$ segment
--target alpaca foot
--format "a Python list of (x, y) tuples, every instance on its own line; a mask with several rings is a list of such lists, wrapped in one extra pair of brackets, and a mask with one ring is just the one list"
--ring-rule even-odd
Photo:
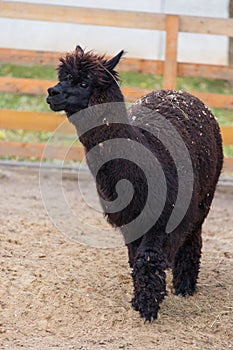
[(135, 311), (139, 311), (139, 313), (141, 317), (144, 321), (144, 325), (147, 321), (148, 322), (152, 324), (158, 317), (159, 306), (155, 304), (149, 308), (145, 307), (140, 307), (138, 303), (134, 297), (132, 300), (132, 305)]
[(192, 285), (192, 284), (189, 278), (188, 277), (182, 281), (179, 286), (176, 286), (175, 291), (175, 295), (183, 297), (188, 297), (193, 295), (195, 291), (195, 285)]
[(141, 317), (147, 322), (153, 323), (157, 318), (159, 309), (160, 309), (159, 305), (162, 301), (167, 293), (166, 291), (165, 274), (165, 270), (164, 272), (165, 265), (162, 259), (160, 259), (158, 255), (153, 252), (146, 252), (143, 256), (139, 257), (134, 265), (132, 275), (134, 283), (134, 297), (132, 300), (132, 305), (135, 310), (139, 312)]

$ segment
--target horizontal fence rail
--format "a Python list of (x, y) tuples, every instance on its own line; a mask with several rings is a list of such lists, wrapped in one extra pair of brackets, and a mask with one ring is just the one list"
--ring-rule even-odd
[[(233, 38), (233, 19), (229, 19), (150, 13), (79, 7), (5, 1), (0, 1), (0, 17), (5, 18), (67, 23), (75, 23), (85, 25), (104, 26), (166, 31), (166, 40), (165, 61), (129, 58), (124, 58), (119, 65), (119, 71), (142, 72), (163, 75), (163, 89), (176, 89), (177, 76), (200, 77), (233, 81), (233, 65), (227, 66), (177, 62), (178, 38), (180, 32), (222, 35)], [(3, 109), (0, 112), (0, 128), (7, 129), (17, 129), (53, 132), (65, 119), (61, 114), (16, 111)], [(26, 65), (37, 64), (58, 66), (59, 58), (65, 53), (0, 48), (0, 63), (8, 63)], [(0, 91), (5, 92), (38, 95), (45, 95), (48, 87), (54, 84), (54, 81), (37, 79), (15, 78), (6, 76), (0, 78)], [(34, 144), (0, 141), (0, 156), (11, 155), (22, 157), (31, 157), (40, 158), (43, 153), (44, 144)], [(233, 95), (225, 94), (191, 91), (192, 94), (198, 97), (211, 107), (233, 109)], [(121, 87), (127, 101), (133, 101), (151, 91), (146, 89), (127, 87)], [(233, 145), (233, 127), (225, 126), (221, 128), (224, 145)], [(67, 159), (83, 160), (83, 147), (74, 146), (67, 155)], [(51, 146), (50, 156), (59, 159), (64, 155), (64, 146)], [(75, 129), (67, 122), (62, 130), (69, 134), (73, 134)], [(233, 159), (225, 160), (225, 167), (233, 172)]]
[[(8, 110), (0, 109), (0, 128), (15, 130), (22, 129), (28, 131), (39, 131), (54, 132), (62, 123), (61, 133), (75, 135), (76, 133), (74, 126), (68, 122), (66, 117), (63, 115), (51, 113), (40, 112), (32, 112)], [(7, 155), (11, 155), (23, 157), (30, 157), (41, 158), (45, 144), (25, 144), (27, 143), (0, 141), (0, 156)], [(223, 143), (226, 145), (233, 145), (233, 126), (222, 126), (221, 131), (223, 139)], [(83, 147), (71, 147), (68, 153), (66, 159), (79, 161), (83, 159)], [(57, 146), (58, 148), (57, 152), (55, 152), (56, 146), (49, 146), (51, 149), (51, 153), (49, 158), (54, 158), (61, 159), (64, 154), (64, 150), (69, 148), (65, 146)], [(233, 159), (226, 159), (226, 168), (231, 171), (233, 171)]]
[[(55, 52), (37, 51), (17, 49), (0, 48), (0, 64), (9, 63), (20, 65), (48, 65), (57, 66), (59, 62), (59, 57), (64, 56), (64, 52)], [(177, 62), (177, 75), (187, 77), (199, 77), (215, 79), (233, 80), (233, 65), (226, 66), (190, 63), (181, 63)], [(162, 75), (164, 74), (164, 61), (123, 57), (119, 64), (120, 71), (124, 71), (141, 72)]]
[[(46, 95), (48, 87), (55, 85), (57, 81), (49, 80), (32, 79), (22, 78), (0, 77), (0, 91), (15, 93), (22, 93), (36, 95)], [(190, 92), (201, 99), (209, 106), (217, 108), (222, 108), (233, 109), (233, 95), (222, 94), (201, 92), (195, 91)], [(135, 98), (139, 98), (144, 95), (150, 92), (152, 90), (139, 88), (129, 87), (122, 87), (122, 91), (127, 101), (131, 102), (135, 100)]]
[[(39, 131), (54, 132), (62, 124), (61, 132), (67, 134), (76, 134), (76, 131), (73, 125), (67, 121), (67, 119), (64, 115), (60, 114), (40, 112), (17, 111), (13, 110), (4, 109), (0, 109), (0, 128), (15, 130), (21, 129), (29, 131)], [(224, 145), (233, 145), (233, 141), (232, 137), (233, 133), (233, 126), (221, 126), (221, 130), (223, 138)]]
[[(17, 2), (11, 1), (4, 1), (0, 3), (0, 13), (1, 17), (17, 19), (36, 20), (42, 21), (57, 22), (73, 23), (98, 26), (110, 26), (128, 28), (159, 30), (166, 31), (166, 20), (169, 15), (146, 12), (138, 12), (117, 10), (113, 10), (67, 6), (42, 4)], [(177, 16), (179, 20), (179, 31), (183, 32), (209, 34), (224, 35), (229, 37), (233, 37), (233, 19), (201, 17), (181, 15)]]
[[(68, 160), (81, 161), (85, 158), (83, 147), (79, 146), (74, 146), (70, 147), (57, 145), (56, 146), (43, 144), (34, 143), (14, 142), (0, 141), (0, 156), (4, 156), (8, 154), (13, 155), (17, 157), (22, 157), (26, 158), (31, 157), (38, 159), (43, 158), (44, 154), (45, 146), (46, 148), (46, 159), (55, 159)], [(65, 154), (65, 159), (63, 158)]]

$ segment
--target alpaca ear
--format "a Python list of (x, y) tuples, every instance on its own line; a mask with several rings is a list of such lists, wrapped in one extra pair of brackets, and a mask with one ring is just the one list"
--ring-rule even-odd
[(113, 70), (115, 67), (119, 62), (121, 58), (124, 53), (124, 50), (123, 50), (119, 52), (116, 56), (109, 60), (104, 64), (107, 69), (109, 70)]
[(75, 49), (76, 51), (82, 55), (84, 54), (84, 51), (78, 44)]

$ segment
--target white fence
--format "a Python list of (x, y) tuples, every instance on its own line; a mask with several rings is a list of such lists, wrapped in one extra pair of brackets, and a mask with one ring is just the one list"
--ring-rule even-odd
[[(37, 21), (28, 21), (16, 19), (6, 19), (0, 19), (0, 47), (52, 51), (67, 51), (75, 47), (77, 43), (89, 49), (95, 49), (101, 52), (112, 54), (123, 48), (128, 52), (128, 57), (137, 57), (151, 59), (164, 59), (165, 33), (158, 31), (133, 29), (119, 28), (73, 24), (69, 23), (56, 23)], [(24, 2), (28, 2), (54, 4), (61, 4), (67, 6), (77, 6), (151, 12), (181, 14), (201, 16), (228, 18), (228, 0), (142, 0), (70, 0), (24, 0)], [(183, 62), (193, 62), (217, 64), (227, 64), (228, 50), (228, 38), (222, 36), (218, 36), (199, 34), (181, 33), (179, 37), (178, 50), (178, 61)], [(17, 2), (22, 2), (22, 0), (14, 0)]]

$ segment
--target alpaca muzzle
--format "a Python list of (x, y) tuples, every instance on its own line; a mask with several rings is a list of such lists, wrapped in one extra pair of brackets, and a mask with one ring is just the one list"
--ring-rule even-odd
[(65, 97), (62, 91), (61, 86), (58, 85), (60, 84), (58, 84), (53, 87), (48, 88), (48, 95), (46, 101), (49, 104), (50, 108), (54, 111), (61, 111), (65, 109), (67, 102)]

